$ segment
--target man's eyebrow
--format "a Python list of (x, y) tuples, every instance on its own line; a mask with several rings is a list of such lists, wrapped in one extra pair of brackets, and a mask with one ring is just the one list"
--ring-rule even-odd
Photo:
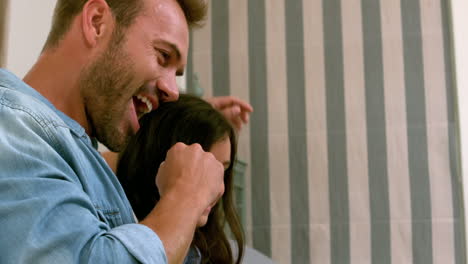
[(153, 41), (153, 46), (156, 46), (161, 44), (164, 45), (169, 46), (170, 49), (174, 51), (178, 60), (180, 60), (182, 56), (180, 50), (176, 44), (167, 41), (155, 40), (157, 41)]
[(181, 58), (181, 53), (179, 49), (175, 44), (171, 43), (167, 43), (171, 48), (171, 49), (175, 51), (177, 59), (180, 60)]

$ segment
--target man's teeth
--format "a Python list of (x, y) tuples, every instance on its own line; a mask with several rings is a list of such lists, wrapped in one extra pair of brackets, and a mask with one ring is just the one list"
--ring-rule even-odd
[(140, 95), (137, 95), (137, 98), (141, 101), (145, 103), (147, 107), (146, 111), (147, 113), (152, 111), (153, 106), (152, 105), (152, 104), (148, 98)]

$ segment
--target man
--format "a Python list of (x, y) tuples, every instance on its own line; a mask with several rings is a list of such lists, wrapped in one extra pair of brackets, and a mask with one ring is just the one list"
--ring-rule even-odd
[[(130, 206), (118, 181), (96, 149), (96, 139), (113, 151), (121, 151), (125, 146), (127, 141), (139, 128), (138, 118), (157, 107), (161, 101), (177, 100), (178, 94), (174, 76), (183, 74), (187, 58), (189, 26), (197, 24), (205, 15), (206, 7), (203, 1), (183, 0), (58, 0), (51, 32), (40, 57), (23, 81), (5, 70), (0, 70), (0, 194), (0, 263), (181, 263), (187, 253), (198, 219), (205, 209), (215, 202), (223, 193), (223, 166), (211, 154), (203, 152), (199, 145), (188, 146), (180, 143), (170, 150), (158, 173), (157, 184), (161, 194), (161, 200), (148, 217), (139, 224), (135, 223)], [(252, 109), (248, 104), (231, 97), (213, 99), (212, 103), (222, 111), (238, 126), (247, 121), (248, 114)]]

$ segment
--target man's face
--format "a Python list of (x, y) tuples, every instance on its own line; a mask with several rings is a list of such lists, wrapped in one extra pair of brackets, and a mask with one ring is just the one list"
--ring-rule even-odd
[(122, 151), (130, 136), (136, 133), (139, 128), (138, 119), (144, 114), (157, 108), (162, 101), (173, 101), (178, 99), (178, 89), (175, 79), (176, 75), (182, 75), (186, 62), (188, 47), (188, 26), (183, 12), (175, 0), (144, 0), (145, 4), (144, 9), (129, 28), (121, 31), (117, 30), (105, 51), (88, 67), (82, 72), (80, 83), (86, 114), (92, 135), (113, 151)]

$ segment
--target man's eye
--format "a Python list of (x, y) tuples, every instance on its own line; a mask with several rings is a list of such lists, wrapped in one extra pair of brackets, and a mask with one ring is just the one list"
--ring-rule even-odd
[(161, 54), (164, 60), (166, 61), (170, 60), (170, 54), (164, 51), (161, 51)]
[(163, 50), (157, 49), (155, 47), (156, 54), (158, 61), (158, 63), (164, 66), (168, 64), (171, 58), (170, 53), (167, 52)]

